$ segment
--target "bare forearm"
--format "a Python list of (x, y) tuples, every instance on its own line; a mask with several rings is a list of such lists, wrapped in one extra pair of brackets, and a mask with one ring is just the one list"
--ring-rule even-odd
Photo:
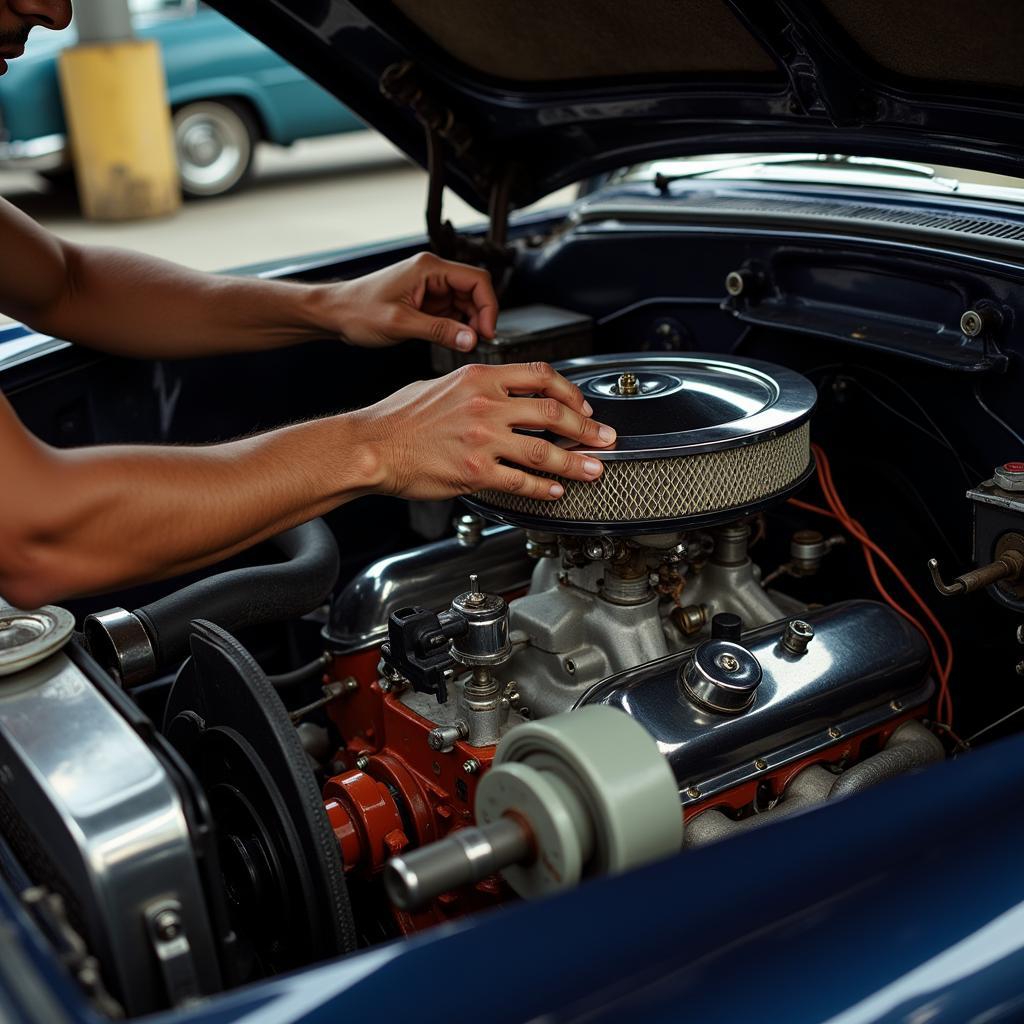
[(25, 319), (35, 329), (110, 353), (151, 358), (178, 358), (264, 349), (292, 344), (327, 334), (320, 311), (322, 289), (317, 286), (200, 273), (156, 258), (114, 249), (72, 246), (62, 242), (66, 271), (64, 287), (57, 301), (29, 312)]
[(35, 511), (27, 534), (19, 539), (22, 557), (6, 582), (0, 572), (0, 593), (24, 607), (80, 593), (103, 591), (149, 579), (167, 577), (212, 563), (374, 489), (378, 468), (351, 416), (340, 416), (289, 427), (247, 439), (204, 448), (114, 447), (58, 451), (46, 449), (26, 473), (16, 501)]

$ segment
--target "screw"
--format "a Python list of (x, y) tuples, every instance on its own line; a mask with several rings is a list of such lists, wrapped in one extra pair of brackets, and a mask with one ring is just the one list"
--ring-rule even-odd
[(154, 920), (154, 926), (157, 936), (161, 941), (168, 942), (177, 938), (181, 932), (181, 919), (176, 911), (168, 909), (160, 912)]
[(980, 313), (973, 309), (969, 309), (962, 314), (960, 321), (960, 327), (963, 334), (968, 337), (973, 338), (981, 334), (984, 328), (984, 320)]
[(737, 671), (739, 667), (739, 660), (734, 656), (727, 653), (722, 653), (715, 659), (715, 663), (723, 670), (731, 673)]
[(841, 737), (842, 734), (840, 729), (835, 726), (831, 726), (828, 730), (828, 736), (833, 739), (837, 739)]
[(358, 755), (355, 760), (355, 765), (358, 770), (365, 771), (369, 765), (369, 756), (365, 752)]
[(479, 771), (481, 766), (479, 761), (475, 758), (468, 758), (462, 765), (462, 770), (468, 775), (474, 775)]
[(759, 771), (763, 771), (767, 769), (768, 765), (766, 761), (761, 758), (757, 758), (754, 763), (754, 767)]
[(890, 708), (895, 712), (900, 712), (903, 708), (903, 704), (899, 699), (895, 699), (890, 702)]
[(697, 799), (701, 796), (701, 792), (699, 788), (695, 786), (690, 786), (686, 791), (686, 795), (691, 799)]

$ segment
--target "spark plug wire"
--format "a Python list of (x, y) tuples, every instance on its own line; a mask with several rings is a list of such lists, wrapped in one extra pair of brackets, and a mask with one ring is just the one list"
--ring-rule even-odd
[[(953, 644), (947, 632), (930, 608), (885, 551), (871, 539), (860, 522), (854, 519), (845, 508), (834, 482), (828, 457), (819, 444), (812, 445), (816, 460), (817, 477), (828, 508), (821, 507), (795, 498), (789, 500), (789, 504), (810, 512), (837, 520), (844, 529), (860, 542), (870, 577), (883, 600), (921, 632), (929, 647), (939, 685), (939, 694), (936, 706), (937, 719), (947, 725), (952, 725), (953, 707), (949, 684), (954, 658)], [(945, 653), (945, 659), (941, 657), (935, 641), (921, 621), (900, 604), (885, 587), (879, 575), (876, 558), (886, 566), (906, 592), (919, 607), (939, 638)]]

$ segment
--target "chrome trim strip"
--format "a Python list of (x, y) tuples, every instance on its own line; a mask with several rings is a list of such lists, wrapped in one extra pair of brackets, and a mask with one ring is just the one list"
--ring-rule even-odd
[(68, 155), (67, 137), (62, 134), (53, 134), (32, 139), (0, 142), (0, 166), (21, 170), (55, 170), (63, 165)]

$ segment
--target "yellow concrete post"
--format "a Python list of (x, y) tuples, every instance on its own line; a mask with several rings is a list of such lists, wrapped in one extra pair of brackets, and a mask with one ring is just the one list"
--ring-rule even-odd
[(180, 206), (181, 198), (161, 55), (158, 44), (152, 40), (129, 39), (106, 43), (84, 43), (62, 51), (59, 60), (60, 83), (82, 211), (88, 219), (119, 220), (159, 217), (172, 213)]

